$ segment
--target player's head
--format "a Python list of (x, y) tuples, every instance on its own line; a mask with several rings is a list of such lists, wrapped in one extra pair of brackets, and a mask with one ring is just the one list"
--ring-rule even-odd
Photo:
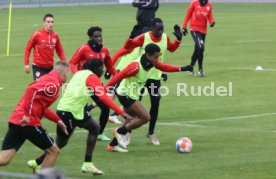
[(53, 31), (54, 17), (52, 14), (48, 13), (46, 14), (45, 14), (43, 18), (44, 26), (45, 30), (49, 32), (52, 31)]
[(161, 50), (159, 46), (153, 43), (148, 44), (145, 48), (145, 53), (143, 57), (141, 59), (141, 63), (144, 69), (147, 70), (148, 70), (153, 67), (158, 60), (161, 54)]
[(156, 18), (152, 20), (151, 30), (153, 35), (155, 36), (153, 37), (160, 38), (162, 36), (164, 29), (163, 22), (160, 18)]
[(68, 78), (70, 74), (70, 67), (68, 63), (64, 61), (60, 61), (56, 62), (54, 66), (54, 70), (58, 72), (63, 81), (63, 82), (67, 82), (66, 81)]
[(204, 6), (208, 3), (208, 0), (198, 0), (200, 1), (200, 5), (203, 7)]
[(96, 26), (93, 26), (89, 28), (87, 32), (88, 38), (89, 36), (89, 42), (88, 40), (89, 45), (92, 49), (93, 50), (97, 52), (99, 52), (103, 46), (102, 43), (103, 42), (102, 35), (102, 29), (100, 27)]
[(101, 77), (103, 73), (103, 63), (100, 59), (96, 58), (90, 58), (92, 59), (88, 59), (83, 66), (83, 70), (89, 70), (95, 74), (99, 77)]

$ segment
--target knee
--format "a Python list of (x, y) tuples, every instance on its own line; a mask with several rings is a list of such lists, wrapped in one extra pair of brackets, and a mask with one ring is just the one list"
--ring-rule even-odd
[(151, 100), (151, 107), (159, 108), (157, 107), (159, 107), (160, 99), (161, 101), (161, 97), (158, 93), (158, 95), (152, 97)]
[(56, 141), (57, 145), (60, 149), (66, 146), (68, 142), (68, 139), (57, 139)]
[(2, 157), (0, 157), (0, 166), (5, 166), (9, 164), (10, 162), (11, 161)]
[(143, 118), (144, 123), (146, 123), (150, 121), (151, 117), (149, 113), (148, 113), (144, 115), (143, 114), (142, 120)]
[(60, 151), (59, 147), (55, 144), (53, 146), (46, 150), (46, 153), (50, 155), (57, 156), (58, 155)]
[(100, 131), (101, 128), (99, 124), (95, 123), (89, 130), (89, 134), (94, 135), (98, 135)]

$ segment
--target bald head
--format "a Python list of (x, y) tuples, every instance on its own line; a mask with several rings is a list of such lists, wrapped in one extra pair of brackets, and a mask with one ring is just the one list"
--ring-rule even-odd
[(63, 61), (59, 61), (57, 62), (56, 62), (54, 66), (54, 70), (58, 72), (61, 77), (64, 83), (66, 81), (70, 73), (70, 66), (67, 62)]

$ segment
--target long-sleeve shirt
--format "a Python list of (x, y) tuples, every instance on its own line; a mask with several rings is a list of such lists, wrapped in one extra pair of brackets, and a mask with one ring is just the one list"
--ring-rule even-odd
[(61, 61), (62, 60), (66, 61), (66, 56), (65, 56), (63, 48), (58, 35), (56, 32), (48, 32), (44, 30), (46, 29), (41, 29), (33, 34), (29, 40), (25, 49), (24, 58), (24, 63), (25, 65), (29, 65), (30, 61), (29, 59), (32, 49), (34, 49), (33, 54), (33, 64), (39, 67), (46, 68), (52, 67), (54, 62), (54, 51), (55, 49)]
[(107, 96), (104, 88), (100, 79), (94, 74), (92, 74), (88, 76), (86, 80), (86, 86), (90, 89), (92, 88), (96, 96), (98, 96), (101, 101), (106, 105), (112, 109), (118, 114), (120, 115), (124, 115), (125, 113), (119, 106), (115, 104), (111, 98)]
[(204, 34), (207, 34), (207, 22), (208, 20), (210, 24), (214, 23), (214, 20), (212, 10), (212, 5), (209, 1), (203, 8), (200, 4), (199, 0), (193, 0), (190, 5), (187, 11), (183, 24), (183, 29), (185, 28), (186, 30), (188, 22), (190, 21), (190, 30), (193, 31), (198, 31)]
[(71, 70), (74, 74), (75, 73), (83, 68), (82, 67), (87, 60), (90, 59), (97, 58), (101, 60), (105, 65), (107, 69), (107, 71), (113, 75), (116, 73), (116, 70), (113, 65), (112, 62), (108, 49), (105, 47), (102, 48), (98, 53), (94, 51), (89, 47), (88, 43), (87, 43), (85, 44), (84, 44), (78, 48), (72, 57), (69, 62)]
[(29, 85), (26, 90), (10, 117), (9, 122), (20, 126), (20, 120), (22, 120), (23, 116), (27, 116), (30, 120), (28, 124), (30, 126), (42, 126), (40, 121), (42, 118), (44, 116), (54, 122), (57, 122), (61, 119), (48, 107), (55, 102), (59, 95), (59, 89), (62, 84), (62, 80), (59, 74), (53, 69), (50, 73), (43, 76), (34, 82)]
[[(137, 62), (132, 62), (124, 69), (120, 72), (115, 75), (106, 85), (105, 88), (107, 88), (109, 86), (113, 86), (120, 81), (125, 78), (130, 78), (128, 77), (134, 76), (138, 73), (140, 69), (139, 67), (139, 63)], [(159, 61), (157, 61), (155, 65), (155, 69), (156, 68), (164, 72), (177, 72), (181, 71), (181, 67), (177, 66), (175, 66), (163, 63)], [(145, 80), (146, 82), (146, 79)]]
[(119, 58), (124, 55), (127, 54), (131, 53), (134, 49), (126, 49), (123, 47), (121, 48), (113, 55), (111, 59), (112, 59), (113, 66), (114, 65), (115, 65)]
[[(142, 34), (137, 37), (133, 39), (128, 38), (124, 45), (124, 48), (129, 49), (133, 49), (137, 47), (142, 47), (144, 43), (145, 35), (146, 34)], [(169, 37), (167, 34), (167, 50), (171, 51), (169, 52), (174, 52), (179, 46), (181, 42), (177, 40), (176, 40), (173, 42), (171, 42)], [(162, 40), (162, 36), (159, 38), (153, 37), (155, 36), (151, 33), (153, 32), (149, 32), (150, 38), (151, 38), (153, 42), (157, 43), (161, 41)]]

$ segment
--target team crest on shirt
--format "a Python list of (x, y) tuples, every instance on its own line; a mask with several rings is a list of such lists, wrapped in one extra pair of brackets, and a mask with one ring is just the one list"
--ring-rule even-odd
[(105, 53), (102, 53), (101, 55), (103, 60), (105, 57)]
[(210, 7), (207, 7), (207, 11), (210, 11)]
[(53, 37), (52, 42), (55, 44), (57, 40), (54, 38)]

